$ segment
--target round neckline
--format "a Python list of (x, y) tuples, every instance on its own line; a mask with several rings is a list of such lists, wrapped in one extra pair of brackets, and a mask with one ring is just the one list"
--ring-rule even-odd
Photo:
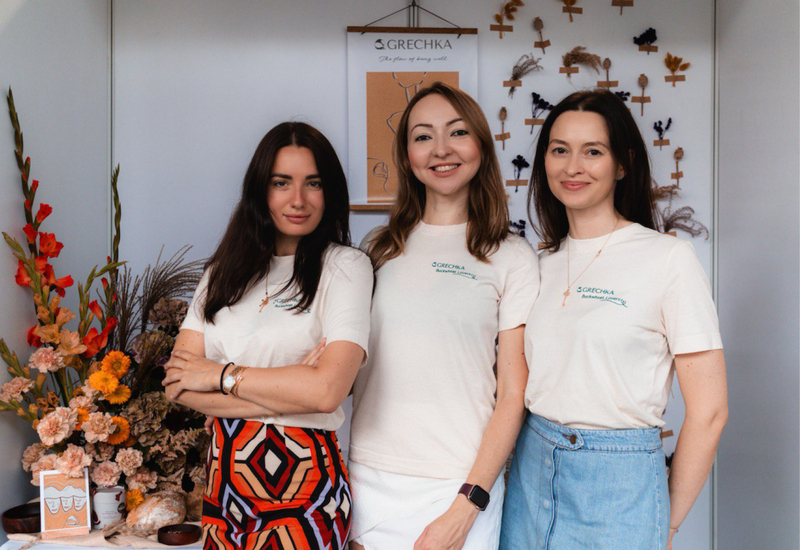
[(465, 232), (468, 224), (468, 221), (460, 224), (442, 225), (434, 225), (428, 224), (421, 220), (417, 224), (417, 230), (424, 234), (439, 235)]
[(624, 227), (613, 231), (614, 235), (609, 238), (610, 232), (596, 237), (584, 239), (575, 239), (568, 234), (565, 240), (565, 244), (568, 246), (572, 246), (574, 250), (579, 251), (588, 248), (594, 249), (603, 245), (607, 238), (610, 244), (618, 239), (618, 235), (625, 236), (635, 228), (641, 227), (639, 223), (634, 222)]

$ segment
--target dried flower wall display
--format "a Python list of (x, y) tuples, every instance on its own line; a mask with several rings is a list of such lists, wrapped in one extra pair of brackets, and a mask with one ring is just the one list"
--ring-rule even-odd
[(532, 72), (543, 69), (539, 63), (542, 58), (534, 58), (532, 54), (524, 54), (516, 63), (512, 69), (510, 78), (508, 81), (504, 81), (504, 86), (509, 87), (509, 97), (513, 97), (515, 91), (518, 86), (521, 86), (521, 79)]
[(533, 130), (535, 126), (540, 126), (544, 123), (544, 119), (541, 118), (545, 111), (552, 110), (553, 105), (540, 96), (540, 94), (533, 92), (531, 95), (531, 108), (532, 118), (525, 120), (525, 124), (531, 126), (531, 130), (530, 133), (533, 134)]
[(563, 4), (562, 9), (562, 13), (567, 13), (569, 16), (569, 21), (574, 23), (573, 14), (583, 14), (583, 8), (576, 6), (578, 0), (558, 0)]
[[(94, 267), (85, 281), (78, 284), (78, 316), (60, 304), (73, 282), (72, 276), (57, 277), (50, 260), (59, 256), (65, 246), (42, 228), (54, 209), (45, 203), (34, 208), (39, 181), (30, 179), (31, 159), (23, 156), (23, 137), (11, 90), (7, 97), (24, 200), (24, 246), (11, 235), (2, 233), (18, 262), (16, 284), (30, 290), (37, 322), (27, 332), (27, 343), (37, 349), (23, 362), (0, 338), (0, 354), (13, 378), (0, 387), (0, 410), (11, 411), (31, 424), (41, 441), (30, 446), (22, 453), (22, 468), (32, 474), (32, 484), (39, 485), (39, 471), (56, 469), (68, 476), (80, 477), (88, 467), (92, 484), (101, 487), (121, 484), (127, 488), (127, 502), (136, 502), (154, 488), (169, 487), (188, 494), (204, 478), (190, 475), (202, 470), (209, 439), (203, 428), (205, 416), (167, 401), (156, 368), (167, 358), (189, 304), (179, 298), (188, 295), (200, 280), (202, 263), (184, 261), (185, 248), (166, 262), (158, 261), (135, 279), (119, 259), (121, 209), (117, 186), (119, 167), (112, 173), (111, 186), (114, 209), (114, 233), (111, 253), (102, 268)], [(75, 331), (67, 327), (74, 321), (79, 321)], [(165, 413), (155, 422), (153, 414)], [(102, 289), (94, 290), (99, 279)]]
[(639, 35), (634, 37), (633, 42), (639, 47), (639, 51), (645, 51), (648, 55), (652, 52), (658, 52), (658, 46), (653, 45), (657, 39), (657, 31), (651, 27)]
[(673, 153), (673, 157), (675, 161), (675, 172), (671, 174), (671, 179), (676, 180), (676, 187), (680, 190), (680, 179), (684, 177), (684, 173), (680, 170), (679, 165), (680, 161), (684, 158), (684, 150), (679, 146)]
[(495, 140), (502, 142), (502, 149), (505, 150), (505, 141), (510, 138), (510, 133), (505, 132), (505, 121), (507, 120), (508, 114), (506, 107), (501, 107), (499, 112), (498, 117), (501, 122), (501, 133), (494, 136)]
[(649, 79), (645, 74), (641, 74), (637, 80), (637, 85), (641, 88), (642, 92), (642, 96), (636, 96), (631, 98), (631, 102), (635, 103), (639, 103), (641, 106), (641, 116), (645, 115), (644, 114), (644, 104), (651, 102), (651, 98), (645, 95), (645, 90), (649, 83)]
[(610, 90), (611, 88), (618, 87), (619, 84), (617, 80), (612, 81), (609, 74), (612, 63), (610, 58), (605, 58), (602, 63), (602, 66), (606, 73), (606, 80), (601, 80), (596, 83), (599, 88), (604, 88)]
[(515, 21), (515, 14), (520, 7), (524, 6), (524, 2), (521, 0), (509, 0), (509, 1), (502, 3), (499, 11), (494, 16), (495, 24), (490, 25), (490, 30), (499, 32), (499, 38), (503, 39), (503, 32), (512, 32), (514, 27), (505, 23), (506, 21)]
[(691, 64), (688, 62), (684, 63), (683, 58), (675, 56), (668, 52), (664, 60), (665, 65), (672, 74), (665, 76), (665, 82), (671, 82), (673, 87), (675, 87), (676, 82), (685, 81), (685, 75), (676, 74), (687, 70)]
[(514, 167), (514, 180), (506, 180), (506, 186), (514, 186), (517, 193), (520, 186), (524, 186), (528, 184), (528, 180), (520, 178), (523, 170), (530, 167), (530, 163), (521, 155), (517, 155), (511, 162)]
[(619, 90), (621, 91), (615, 91), (614, 93), (621, 101), (626, 102), (627, 102), (631, 95), (631, 93), (630, 92)]
[(543, 36), (544, 23), (540, 17), (535, 17), (532, 23), (533, 30), (538, 33), (539, 40), (534, 42), (534, 47), (542, 50), (543, 56), (546, 52), (546, 48), (551, 45), (550, 40), (545, 40)]
[(588, 52), (584, 46), (577, 46), (563, 55), (562, 58), (563, 65), (559, 70), (560, 73), (570, 75), (578, 72), (578, 66), (581, 65), (592, 69), (599, 74), (602, 64), (602, 60), (598, 55)]

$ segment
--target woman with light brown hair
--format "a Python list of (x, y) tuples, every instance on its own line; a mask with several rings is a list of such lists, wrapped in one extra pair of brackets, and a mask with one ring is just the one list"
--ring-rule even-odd
[(478, 104), (465, 93), (438, 82), (414, 96), (403, 114), (397, 130), (394, 154), (399, 176), (399, 194), (387, 226), (374, 231), (364, 243), (376, 269), (368, 362), (356, 379), (349, 460), (354, 504), (351, 549), (392, 549), (474, 548), (484, 550), (498, 547), (504, 485), (501, 473), (524, 418), (523, 392), (527, 375), (523, 346), (524, 325), (538, 291), (537, 256), (525, 239), (509, 233), (506, 197), (488, 123)]

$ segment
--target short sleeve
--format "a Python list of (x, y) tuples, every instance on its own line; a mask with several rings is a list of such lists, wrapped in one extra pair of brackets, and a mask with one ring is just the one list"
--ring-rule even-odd
[(325, 299), (323, 322), (323, 335), (329, 343), (336, 341), (348, 341), (359, 345), (367, 354), (370, 328), (370, 311), (374, 278), (371, 262), (364, 252), (348, 247), (332, 252), (331, 280)]
[(202, 276), (196, 289), (185, 318), (180, 328), (192, 330), (203, 333), (205, 332), (205, 322), (203, 316), (203, 310), (205, 303), (205, 299), (208, 281), (208, 270)]
[(499, 306), (499, 317), (498, 330), (501, 331), (515, 328), (526, 323), (539, 291), (539, 276), (538, 257), (528, 241), (520, 237), (511, 258), (505, 280)]
[(691, 353), (722, 348), (722, 344), (717, 313), (713, 301), (709, 282), (690, 242), (681, 240), (672, 250), (667, 260), (665, 268), (665, 287), (661, 308), (665, 332), (672, 355)]

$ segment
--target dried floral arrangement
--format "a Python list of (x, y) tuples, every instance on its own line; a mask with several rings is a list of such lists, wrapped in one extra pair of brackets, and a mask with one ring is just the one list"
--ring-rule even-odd
[(669, 139), (665, 139), (665, 135), (667, 131), (671, 128), (672, 120), (670, 116), (665, 125), (660, 119), (655, 123), (653, 127), (658, 135), (658, 139), (654, 141), (654, 146), (658, 146), (661, 150), (665, 146), (669, 146)]
[(645, 88), (649, 85), (649, 81), (648, 77), (644, 74), (640, 74), (640, 75), (637, 81), (638, 86), (642, 89), (642, 95), (631, 98), (631, 102), (641, 104), (641, 117), (644, 113), (644, 104), (650, 102), (651, 98), (645, 95)]
[(504, 124), (507, 119), (508, 113), (506, 107), (501, 107), (499, 112), (498, 117), (501, 122), (501, 134), (495, 134), (495, 141), (502, 141), (502, 149), (505, 150), (505, 140), (509, 139), (510, 135), (505, 130)]
[(532, 23), (533, 30), (537, 32), (539, 36), (539, 40), (534, 42), (534, 47), (542, 49), (543, 55), (546, 53), (546, 48), (550, 46), (550, 40), (544, 40), (542, 30), (543, 32), (544, 24), (540, 17), (535, 17)]
[[(119, 168), (113, 172), (111, 183), (115, 214), (112, 253), (102, 268), (93, 268), (84, 283), (78, 283), (79, 307), (77, 330), (66, 328), (77, 316), (60, 303), (73, 283), (71, 275), (57, 278), (51, 260), (58, 257), (64, 246), (55, 236), (40, 229), (53, 210), (48, 204), (40, 204), (35, 218), (33, 213), (39, 181), (30, 179), (30, 156), (23, 161), (23, 137), (11, 89), (6, 96), (15, 137), (15, 151), (24, 196), (25, 246), (8, 233), (2, 233), (18, 262), (15, 284), (30, 289), (37, 321), (27, 332), (27, 344), (37, 348), (24, 363), (0, 338), (0, 354), (13, 378), (0, 387), (0, 410), (11, 411), (31, 424), (41, 440), (28, 447), (22, 455), (22, 468), (32, 474), (32, 484), (39, 485), (39, 471), (54, 469), (72, 477), (80, 477), (88, 466), (93, 487), (123, 486), (127, 489), (126, 500), (129, 509), (137, 506), (151, 490), (172, 489), (196, 496), (203, 493), (205, 455), (209, 439), (203, 428), (204, 416), (166, 401), (153, 365), (164, 364), (189, 305), (178, 297), (189, 294), (201, 276), (201, 263), (184, 261), (185, 248), (166, 262), (158, 261), (139, 278), (131, 278), (129, 270), (120, 271), (119, 250), (121, 210), (117, 188)], [(91, 299), (92, 287), (99, 279), (102, 284), (97, 299)]]
[(665, 76), (665, 81), (671, 82), (673, 87), (675, 87), (677, 81), (685, 81), (685, 75), (679, 75), (676, 73), (685, 71), (692, 65), (688, 62), (684, 63), (683, 58), (671, 55), (668, 51), (664, 60), (665, 65), (672, 74)]
[(511, 161), (514, 168), (514, 180), (515, 192), (517, 192), (520, 185), (527, 185), (527, 180), (521, 180), (521, 175), (523, 170), (530, 167), (529, 163), (522, 155), (518, 155)]
[(621, 101), (626, 102), (627, 102), (631, 95), (631, 93), (630, 92), (619, 90), (621, 91), (615, 91), (614, 93)]
[(696, 238), (704, 233), (707, 241), (709, 237), (709, 232), (706, 226), (694, 219), (695, 212), (693, 208), (689, 206), (685, 206), (673, 211), (673, 206), (674, 198), (679, 196), (679, 187), (676, 185), (659, 186), (653, 179), (653, 196), (655, 201), (668, 200), (667, 204), (663, 209), (657, 206), (656, 211), (658, 229), (663, 233), (668, 233), (674, 235), (677, 230), (683, 231)]
[(521, 79), (532, 72), (543, 69), (539, 63), (542, 58), (534, 58), (532, 54), (524, 54), (516, 63), (512, 69), (510, 79), (505, 84), (509, 85), (509, 97), (513, 97), (516, 87), (521, 84)]
[[(562, 58), (563, 66), (560, 71), (566, 73), (569, 77), (573, 72), (577, 72), (577, 65), (582, 65), (592, 69), (599, 74), (602, 63), (601, 59), (598, 55), (587, 52), (585, 46), (577, 46), (563, 55)], [(575, 69), (570, 71), (569, 69)]]
[(680, 190), (680, 180), (683, 176), (683, 172), (679, 169), (679, 163), (684, 157), (684, 151), (680, 146), (674, 151), (673, 155), (674, 161), (675, 159), (676, 172), (671, 174), (671, 179), (676, 180), (676, 187)]
[(513, 21), (515, 18), (515, 14), (520, 7), (524, 6), (524, 2), (521, 0), (509, 0), (509, 1), (502, 3), (499, 12), (494, 15), (494, 19), (497, 24), (490, 27), (491, 30), (499, 31), (499, 38), (503, 39), (503, 31), (510, 32), (513, 28), (505, 24), (505, 20)]
[(583, 8), (574, 6), (577, 4), (577, 0), (559, 0), (559, 2), (563, 4), (562, 9), (562, 13), (568, 13), (570, 22), (574, 22), (573, 14), (582, 14)]
[(525, 238), (526, 220), (521, 219), (517, 221), (509, 220), (509, 226), (510, 232), (519, 236)]
[[(533, 127), (540, 125), (544, 122), (541, 117), (545, 112), (553, 109), (554, 105), (550, 103), (540, 96), (540, 94), (533, 92), (531, 95), (532, 103), (531, 107), (532, 117), (530, 120), (531, 130), (531, 135), (533, 132)], [(526, 125), (528, 122), (526, 119)]]
[(633, 42), (638, 46), (640, 51), (645, 51), (648, 55), (652, 52), (658, 52), (658, 46), (653, 46), (657, 39), (657, 32), (652, 26), (641, 34), (633, 38)]

